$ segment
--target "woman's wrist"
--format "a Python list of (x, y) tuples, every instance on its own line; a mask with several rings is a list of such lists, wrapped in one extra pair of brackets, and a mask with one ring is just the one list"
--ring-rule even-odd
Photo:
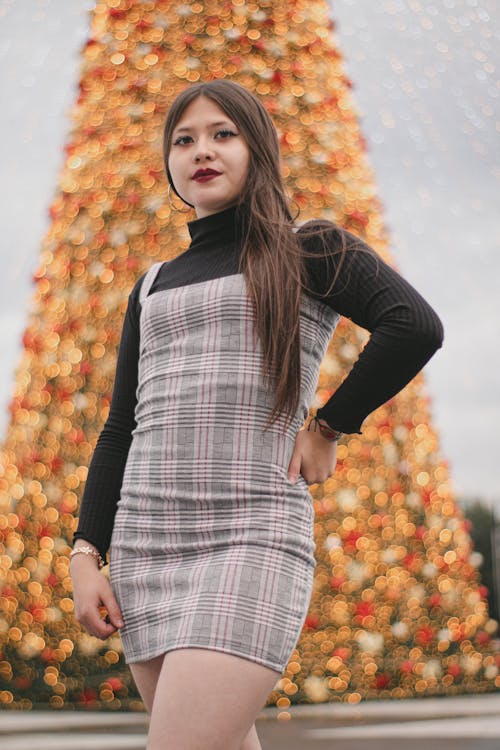
[(317, 415), (312, 418), (307, 428), (309, 431), (311, 426), (314, 422), (314, 431), (320, 430), (319, 431), (323, 437), (332, 442), (336, 442), (342, 437), (344, 433), (331, 427), (323, 418)]
[(99, 570), (106, 564), (99, 551), (92, 543), (87, 542), (84, 540), (77, 540), (70, 555), (70, 561), (76, 557), (80, 558), (93, 558), (92, 564), (97, 566)]
[(93, 569), (99, 570), (99, 564), (97, 558), (92, 555), (88, 554), (81, 553), (74, 556), (70, 554), (70, 566), (82, 566), (84, 567), (89, 566)]

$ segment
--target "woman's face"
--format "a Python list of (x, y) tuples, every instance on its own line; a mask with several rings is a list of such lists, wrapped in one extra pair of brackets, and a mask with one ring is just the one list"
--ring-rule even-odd
[[(199, 96), (188, 105), (174, 128), (168, 160), (168, 167), (177, 192), (189, 203), (193, 205), (199, 218), (221, 211), (235, 203), (244, 186), (248, 171), (250, 152), (246, 142), (236, 125), (216, 103), (205, 97)], [(194, 179), (195, 173), (199, 170), (213, 169), (218, 175), (204, 181)]]

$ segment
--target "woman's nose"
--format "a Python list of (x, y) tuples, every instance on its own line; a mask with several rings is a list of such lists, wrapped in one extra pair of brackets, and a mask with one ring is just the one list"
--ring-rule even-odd
[(195, 150), (195, 158), (199, 158), (200, 156), (211, 155), (213, 154), (213, 147), (209, 142), (207, 138), (200, 137), (197, 143), (197, 146)]

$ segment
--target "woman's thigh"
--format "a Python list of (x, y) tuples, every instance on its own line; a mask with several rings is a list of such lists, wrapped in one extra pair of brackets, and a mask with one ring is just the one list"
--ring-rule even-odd
[(128, 665), (131, 671), (134, 681), (141, 696), (143, 702), (148, 713), (151, 714), (156, 687), (165, 654), (162, 654), (147, 661), (132, 663)]
[(147, 750), (221, 750), (239, 750), (281, 674), (277, 671), (247, 659), (230, 654), (203, 648), (180, 648), (165, 653), (156, 686), (149, 728)]

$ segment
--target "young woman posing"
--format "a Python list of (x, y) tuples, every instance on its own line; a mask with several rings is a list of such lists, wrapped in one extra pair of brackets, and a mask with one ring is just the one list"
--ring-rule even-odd
[[(315, 568), (311, 484), (324, 482), (335, 471), (337, 442), (342, 433), (360, 433), (365, 416), (403, 389), (443, 343), (443, 328), (439, 317), (421, 295), (359, 238), (330, 221), (317, 219), (298, 226), (293, 220), (280, 171), (280, 153), (276, 129), (260, 100), (240, 84), (221, 79), (188, 87), (171, 103), (164, 129), (164, 160), (170, 188), (197, 212), (188, 224), (191, 245), (172, 260), (154, 264), (137, 281), (129, 296), (119, 350), (111, 407), (89, 468), (71, 563), (76, 618), (90, 633), (104, 640), (119, 628), (126, 659), (150, 717), (147, 750), (260, 750), (254, 721), (286, 667), (299, 638), (309, 606)], [(305, 427), (317, 384), (320, 365), (341, 314), (371, 332), (370, 339), (340, 387)], [(109, 580), (99, 572), (109, 547)], [(108, 609), (107, 623), (98, 612), (102, 604)]]

